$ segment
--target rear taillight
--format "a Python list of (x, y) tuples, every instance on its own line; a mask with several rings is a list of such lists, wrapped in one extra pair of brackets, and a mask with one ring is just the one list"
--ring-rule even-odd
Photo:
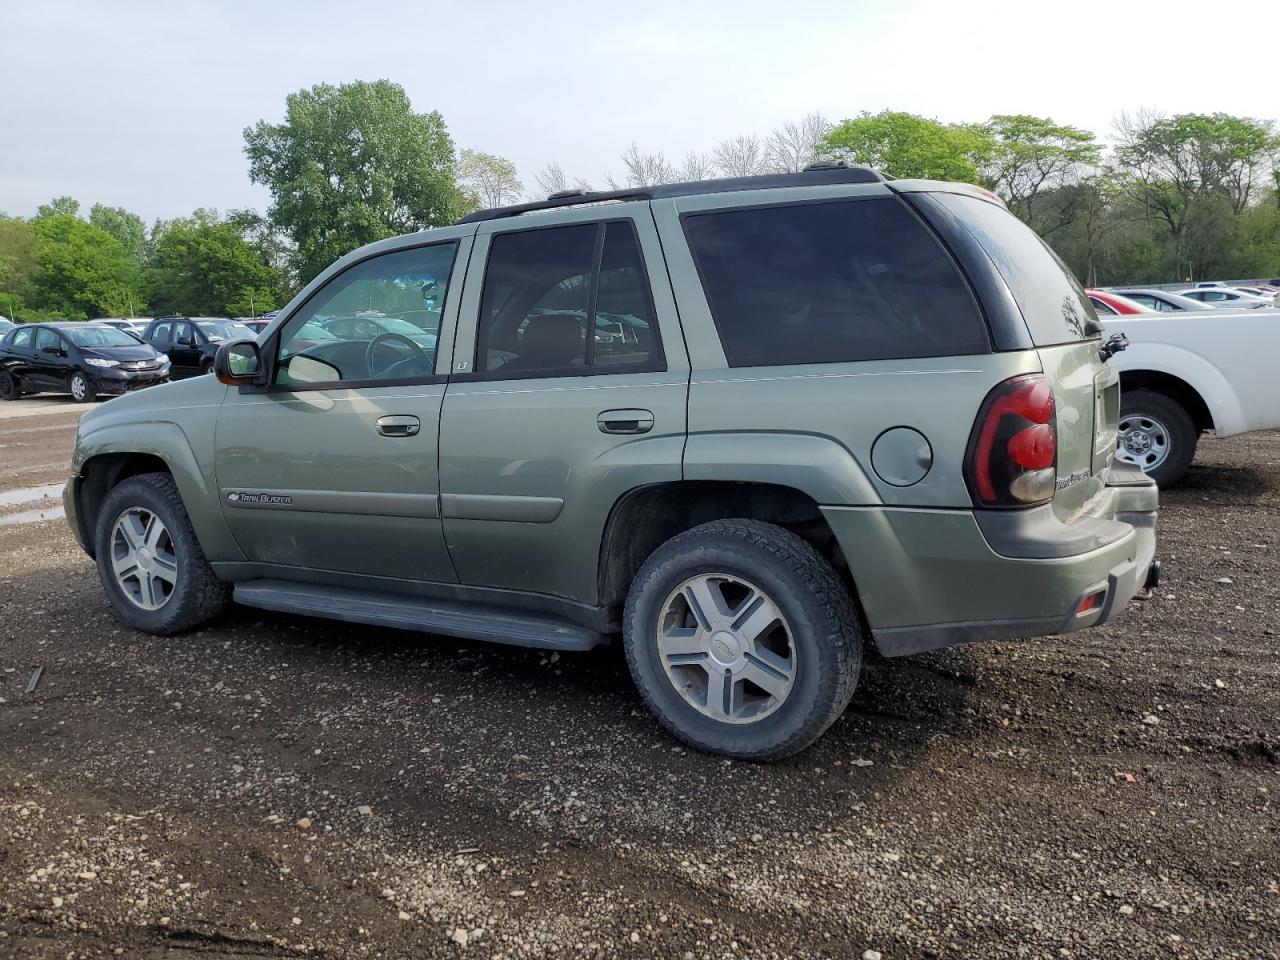
[(1017, 507), (1044, 502), (1053, 498), (1057, 480), (1055, 412), (1053, 391), (1044, 374), (1032, 374), (1011, 378), (996, 386), (985, 399), (973, 429), (966, 458), (966, 478), (975, 503), (982, 507)]

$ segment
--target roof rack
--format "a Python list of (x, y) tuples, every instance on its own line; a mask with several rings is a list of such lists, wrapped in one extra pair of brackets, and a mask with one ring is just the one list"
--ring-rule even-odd
[(551, 194), (546, 200), (480, 210), (458, 219), (459, 224), (512, 217), (531, 212), (579, 205), (636, 200), (647, 200), (727, 192), (821, 185), (882, 182), (885, 178), (878, 172), (868, 167), (847, 165), (842, 161), (827, 161), (811, 164), (799, 173), (774, 174), (683, 182), (611, 191), (564, 190)]

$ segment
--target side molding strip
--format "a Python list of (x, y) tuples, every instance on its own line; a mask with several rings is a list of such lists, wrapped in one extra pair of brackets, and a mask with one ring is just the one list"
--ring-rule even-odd
[(473, 495), (443, 494), (441, 498), (442, 506), (442, 516), (446, 519), (462, 519), (535, 523), (550, 523), (557, 518), (564, 506), (561, 498), (496, 495)]

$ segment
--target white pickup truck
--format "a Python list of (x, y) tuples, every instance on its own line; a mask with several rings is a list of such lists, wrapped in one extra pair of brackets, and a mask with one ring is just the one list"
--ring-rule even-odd
[(1219, 437), (1266, 429), (1280, 429), (1280, 310), (1223, 311), (1213, 311), (1102, 316), (1107, 334), (1124, 333), (1131, 345), (1110, 360), (1121, 373), (1121, 405), (1117, 451), (1120, 458), (1139, 465), (1162, 485), (1174, 483), (1185, 474), (1194, 456), (1200, 432), (1212, 429)]

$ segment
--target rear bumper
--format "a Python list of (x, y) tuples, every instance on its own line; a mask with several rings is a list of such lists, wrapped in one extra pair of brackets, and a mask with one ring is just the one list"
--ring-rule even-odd
[[(900, 656), (968, 642), (1061, 634), (1104, 623), (1124, 609), (1130, 599), (1145, 586), (1156, 555), (1157, 492), (1152, 482), (1130, 483), (1106, 488), (1094, 516), (1072, 523), (1032, 527), (1035, 537), (1020, 544), (1010, 538), (992, 543), (974, 511), (876, 508), (823, 508), (851, 569), (876, 645), (884, 656)], [(1079, 614), (1081, 602), (1104, 590), (1100, 603)], [(1063, 542), (1076, 552), (1062, 552)]]

